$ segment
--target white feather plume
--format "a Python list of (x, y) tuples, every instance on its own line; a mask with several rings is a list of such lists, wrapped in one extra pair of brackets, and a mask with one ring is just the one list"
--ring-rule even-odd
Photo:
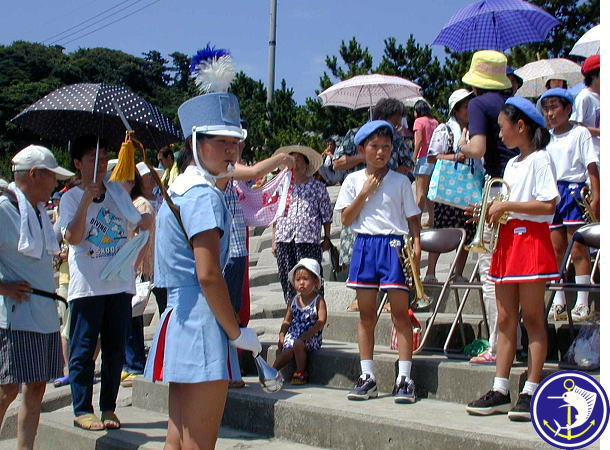
[(230, 55), (224, 55), (219, 57), (204, 61), (197, 65), (194, 72), (195, 78), (195, 82), (200, 92), (203, 94), (218, 92), (227, 92), (228, 89), (235, 75), (233, 64)]

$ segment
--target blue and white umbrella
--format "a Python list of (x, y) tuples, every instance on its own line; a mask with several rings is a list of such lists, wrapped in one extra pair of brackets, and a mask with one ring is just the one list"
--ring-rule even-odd
[(559, 24), (557, 19), (540, 8), (522, 0), (483, 0), (468, 5), (455, 13), (441, 31), (432, 44), (445, 46), (456, 52), (463, 52), (487, 49), (501, 51), (523, 43), (544, 41), (551, 28)]

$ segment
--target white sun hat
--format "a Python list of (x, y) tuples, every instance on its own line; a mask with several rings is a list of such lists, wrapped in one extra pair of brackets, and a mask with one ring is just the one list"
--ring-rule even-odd
[(297, 263), (289, 272), (288, 277), (292, 285), (294, 286), (294, 275), (296, 271), (300, 268), (304, 268), (313, 273), (318, 279), (318, 289), (320, 288), (324, 281), (321, 275), (321, 269), (319, 263), (315, 259), (309, 258), (301, 258)]

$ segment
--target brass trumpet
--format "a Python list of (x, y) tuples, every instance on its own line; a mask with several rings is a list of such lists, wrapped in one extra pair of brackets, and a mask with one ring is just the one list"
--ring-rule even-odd
[(588, 186), (583, 186), (580, 192), (581, 197), (582, 201), (581, 202), (577, 201), (577, 202), (583, 213), (583, 215), (587, 223), (598, 223), (599, 221), (591, 204), (592, 200), (592, 194)]
[[(482, 199), (481, 204), (477, 207), (478, 211), (478, 222), (475, 234), (471, 243), (464, 247), (468, 251), (472, 251), (476, 253), (493, 253), (496, 251), (500, 225), (506, 223), (509, 215), (505, 213), (498, 222), (492, 225), (492, 232), (490, 241), (485, 241), (483, 235), (487, 211), (490, 203), (496, 201), (507, 201), (510, 194), (510, 188), (506, 181), (499, 177), (493, 178), (486, 174), (485, 181), (482, 193)], [(499, 193), (489, 200), (492, 185), (498, 183), (505, 186), (507, 190), (506, 194)]]
[(411, 237), (407, 235), (404, 240), (404, 245), (401, 250), (399, 248), (401, 244), (399, 240), (394, 240), (390, 241), (390, 246), (396, 249), (405, 277), (407, 284), (415, 287), (416, 297), (413, 302), (413, 308), (424, 308), (430, 305), (431, 301), (429, 297), (425, 294), (423, 286), (420, 278), (419, 269), (415, 261)]

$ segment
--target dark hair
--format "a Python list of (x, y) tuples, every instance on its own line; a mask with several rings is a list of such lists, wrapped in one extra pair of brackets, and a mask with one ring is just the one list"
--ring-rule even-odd
[(547, 146), (550, 141), (550, 134), (548, 130), (535, 122), (519, 109), (513, 105), (509, 104), (505, 104), (500, 111), (515, 125), (520, 119), (525, 123), (529, 130), (529, 136), (536, 150), (543, 149)]
[(405, 106), (400, 100), (392, 98), (383, 98), (378, 101), (374, 108), (372, 112), (372, 120), (386, 120), (395, 115), (398, 114), (402, 117), (406, 115), (407, 111)]
[[(177, 161), (178, 168), (180, 173), (183, 173), (187, 167), (193, 161), (192, 142), (192, 138), (190, 137), (185, 140), (185, 141), (179, 153)], [(207, 137), (206, 135), (198, 133), (197, 136), (197, 143), (198, 145), (204, 142)]]
[(166, 146), (159, 149), (159, 153), (161, 153), (163, 157), (168, 158), (168, 157), (174, 160), (173, 152), (169, 146)]
[(298, 152), (291, 152), (291, 154), (293, 153), (297, 153), (304, 158), (305, 161), (308, 166), (309, 166), (310, 162), (307, 156), (302, 153)]
[(415, 104), (414, 107), (414, 111), (417, 115), (417, 117), (432, 117), (432, 114), (430, 106), (426, 101), (422, 100), (418, 100)]
[(600, 69), (598, 68), (592, 70), (584, 75), (584, 82), (585, 86), (589, 87), (592, 83), (593, 81), (593, 77), (598, 77), (599, 79), (600, 73)]
[[(550, 89), (550, 83), (553, 78), (551, 78), (547, 80), (545, 84), (546, 89)], [(562, 87), (563, 89), (567, 89), (567, 81), (562, 79), (561, 78), (562, 83)]]
[[(75, 139), (70, 151), (71, 157), (74, 160), (81, 160), (86, 153), (98, 146), (98, 137), (93, 135), (85, 135), (79, 137)], [(107, 149), (107, 142), (103, 138), (99, 138), (99, 148), (103, 148)]]
[(566, 99), (562, 97), (556, 96), (548, 96), (550, 97), (545, 97), (541, 102), (541, 106), (544, 107), (546, 100), (551, 99), (551, 98), (556, 99), (561, 103), (563, 107), (569, 106), (570, 108), (570, 113), (572, 112), (573, 108), (571, 103)]
[(134, 200), (139, 197), (145, 197), (144, 193), (143, 192), (143, 183), (142, 179), (136, 167), (134, 181), (134, 185), (130, 193), (130, 196), (132, 200)]
[(359, 145), (364, 146), (366, 146), (367, 142), (372, 138), (377, 137), (384, 137), (386, 136), (390, 138), (391, 142), (393, 138), (393, 131), (392, 131), (386, 126), (381, 126), (374, 131), (365, 138)]

